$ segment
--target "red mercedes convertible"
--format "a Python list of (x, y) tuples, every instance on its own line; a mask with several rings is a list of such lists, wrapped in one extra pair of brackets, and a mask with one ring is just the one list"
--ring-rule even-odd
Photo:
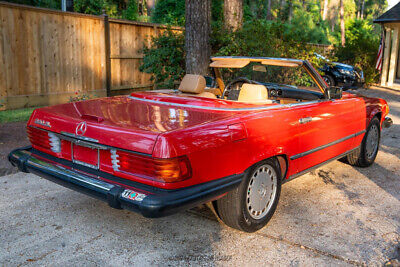
[(373, 163), (378, 153), (381, 129), (392, 124), (391, 119), (387, 117), (389, 109), (385, 100), (365, 97), (345, 92), (338, 88), (329, 88), (309, 62), (295, 59), (235, 57), (214, 57), (210, 65), (214, 77), (206, 77), (188, 74), (182, 80), (178, 90), (168, 90), (137, 92), (130, 95), (89, 100), (36, 109), (28, 122), (27, 131), (32, 146), (14, 150), (9, 155), (10, 162), (24, 172), (30, 172), (72, 189), (106, 201), (111, 207), (127, 209), (140, 213), (146, 217), (160, 217), (212, 201), (217, 214), (228, 226), (250, 233), (261, 228), (269, 221), (277, 206), (282, 184), (332, 160), (341, 159), (352, 165), (366, 167)]

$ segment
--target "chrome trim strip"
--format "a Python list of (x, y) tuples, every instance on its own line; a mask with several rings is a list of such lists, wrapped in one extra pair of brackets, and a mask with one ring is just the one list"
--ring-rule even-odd
[(360, 135), (366, 132), (366, 130), (364, 130), (357, 133), (353, 134), (350, 135), (337, 140), (327, 144), (320, 146), (304, 152), (294, 155), (290, 157), (290, 160), (294, 160), (305, 156), (318, 151), (326, 148), (337, 144), (342, 142)]
[(67, 132), (61, 131), (61, 134), (66, 136), (74, 138), (79, 139), (86, 141), (94, 142), (98, 143), (99, 141), (96, 139), (91, 138), (82, 136), (79, 136), (75, 134)]
[(46, 129), (41, 128), (31, 125), (27, 127), (32, 127), (37, 129), (51, 133), (53, 133), (61, 139), (66, 140), (72, 143), (82, 146), (85, 146), (91, 148), (95, 148), (105, 150), (112, 149), (116, 149), (121, 151), (125, 151), (131, 153), (137, 154), (142, 156), (151, 157), (151, 154), (148, 154), (140, 152), (125, 149), (107, 145), (103, 145), (89, 142), (89, 141), (78, 140), (65, 135), (53, 132)]
[(289, 104), (281, 104), (270, 106), (255, 107), (241, 108), (235, 108), (213, 107), (199, 106), (195, 105), (183, 104), (168, 102), (154, 100), (141, 98), (138, 97), (128, 96), (131, 99), (154, 104), (160, 104), (170, 106), (183, 107), (199, 109), (204, 110), (228, 111), (244, 111), (261, 110), (265, 110), (281, 108), (287, 107), (298, 106), (306, 105), (311, 104), (328, 101), (330, 100), (325, 99), (315, 100), (306, 102), (302, 102)]
[(360, 147), (356, 147), (339, 155), (328, 160), (311, 167), (296, 174), (294, 174), (290, 176), (287, 179), (283, 180), (283, 183), (289, 182), (290, 181), (311, 171), (320, 167), (330, 162), (341, 158), (351, 153), (359, 148)]

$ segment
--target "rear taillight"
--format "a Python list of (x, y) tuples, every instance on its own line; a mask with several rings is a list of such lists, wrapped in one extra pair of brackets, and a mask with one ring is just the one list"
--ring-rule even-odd
[(32, 127), (28, 127), (27, 129), (27, 133), (29, 138), (32, 145), (48, 150), (51, 150), (50, 140), (48, 134), (48, 132)]
[(188, 158), (185, 156), (168, 159), (158, 159), (124, 151), (118, 150), (111, 150), (111, 159), (114, 171), (118, 171), (153, 180), (168, 183), (177, 182), (185, 180), (191, 177), (191, 167)]
[(54, 152), (55, 153), (59, 153), (61, 150), (61, 142), (59, 138), (53, 133), (49, 132), (36, 128), (32, 127), (28, 127), (27, 130), (28, 136), (32, 145), (46, 150), (50, 150)]

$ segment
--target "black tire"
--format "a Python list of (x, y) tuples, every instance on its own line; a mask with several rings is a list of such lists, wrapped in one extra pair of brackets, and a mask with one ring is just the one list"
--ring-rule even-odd
[(336, 85), (335, 81), (332, 76), (328, 75), (324, 75), (322, 76), (324, 80), (328, 85), (330, 88), (330, 86), (334, 86)]
[[(351, 165), (361, 167), (367, 167), (371, 165), (375, 161), (377, 154), (379, 150), (380, 136), (380, 122), (378, 118), (374, 117), (371, 121), (368, 127), (363, 139), (360, 147), (347, 156), (347, 162)], [(367, 147), (368, 145), (368, 136), (374, 134), (372, 133), (376, 128), (377, 134), (376, 147), (372, 153)]]
[[(228, 226), (246, 232), (254, 232), (265, 226), (271, 218), (275, 211), (279, 200), (281, 189), (281, 174), (279, 164), (276, 159), (271, 158), (263, 161), (255, 165), (247, 170), (244, 178), (239, 187), (229, 192), (223, 197), (219, 199), (215, 202), (218, 216)], [(261, 171), (266, 172), (267, 168), (268, 175), (270, 170), (272, 174), (267, 177), (272, 177), (274, 171), (276, 175), (276, 187), (275, 184), (274, 179), (272, 179), (271, 190), (272, 192), (268, 198), (269, 200), (266, 205), (267, 205), (262, 212), (268, 212), (265, 214), (259, 214), (256, 216), (263, 216), (260, 218), (254, 218), (257, 211), (251, 211), (255, 214), (251, 215), (248, 206), (246, 202), (250, 203), (250, 191), (249, 186), (250, 180), (255, 185), (260, 182), (255, 182), (256, 176), (254, 178), (255, 173), (259, 174)], [(261, 187), (265, 190), (264, 195), (268, 192), (264, 183), (261, 183)], [(254, 192), (258, 192), (261, 190), (256, 190), (254, 186)], [(271, 206), (269, 203), (272, 201)]]

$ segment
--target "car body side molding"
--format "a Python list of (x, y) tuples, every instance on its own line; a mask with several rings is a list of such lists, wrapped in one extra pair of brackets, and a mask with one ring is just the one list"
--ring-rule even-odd
[(285, 183), (290, 181), (305, 174), (322, 166), (333, 161), (344, 157), (356, 150), (359, 149), (359, 145), (358, 147), (354, 148), (343, 153), (339, 155), (327, 160), (309, 168), (302, 171), (298, 173), (292, 175), (287, 178), (288, 179), (282, 180), (282, 183)]
[(362, 130), (362, 131), (347, 136), (332, 142), (318, 147), (312, 149), (292, 156), (291, 155), (290, 159), (293, 160), (303, 157), (310, 154), (321, 150), (337, 144), (347, 140), (358, 136), (366, 132), (366, 130)]

